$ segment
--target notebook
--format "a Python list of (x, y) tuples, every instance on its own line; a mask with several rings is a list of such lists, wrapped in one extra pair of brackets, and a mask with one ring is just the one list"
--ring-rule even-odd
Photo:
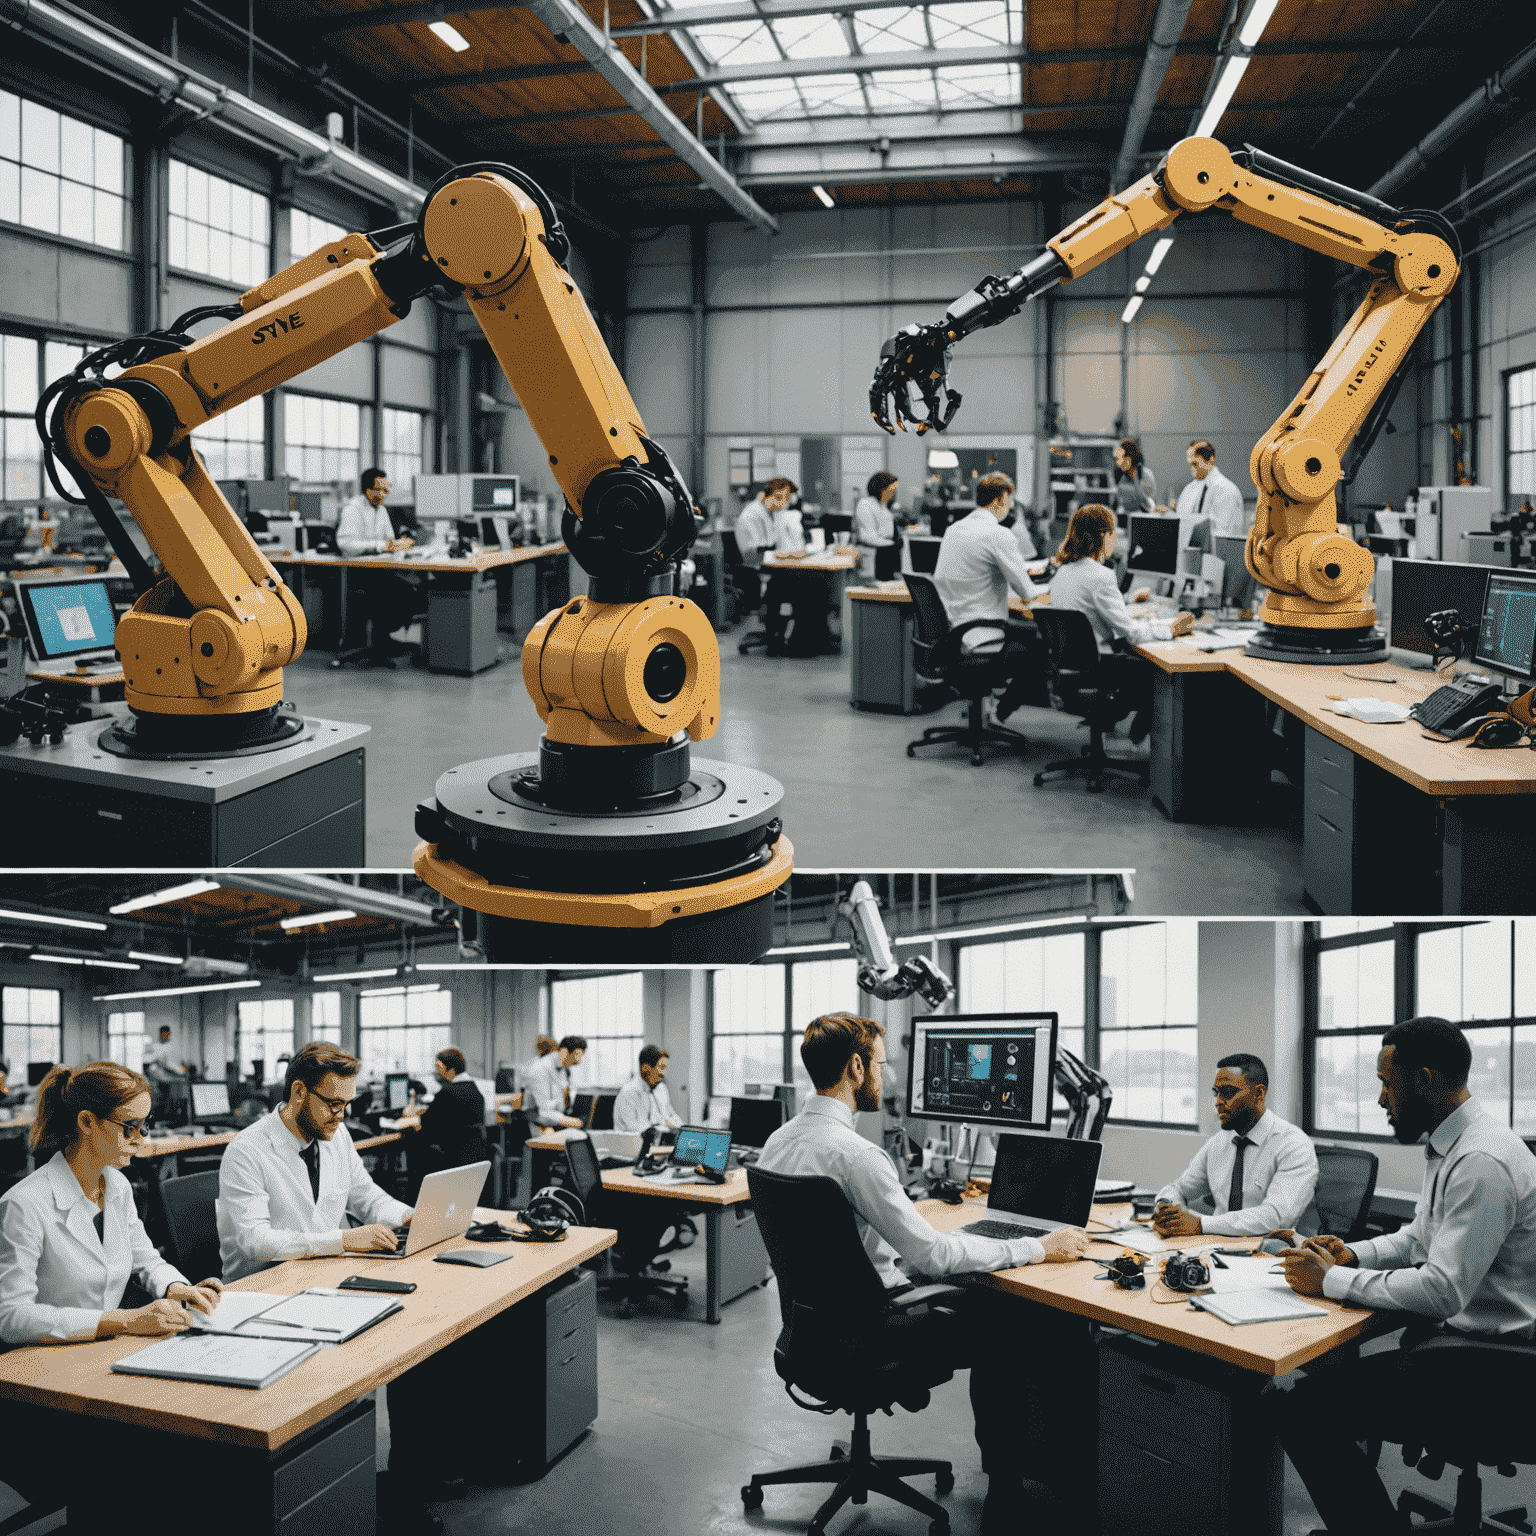
[(1292, 1293), (1266, 1288), (1226, 1292), (1222, 1294), (1203, 1293), (1190, 1298), (1193, 1305), (1214, 1315), (1232, 1325), (1240, 1325), (1327, 1315), (1326, 1310), (1306, 1303)]
[(189, 1332), (170, 1337), (111, 1364), (112, 1372), (223, 1385), (260, 1390), (304, 1362), (321, 1348), (316, 1342), (275, 1340)]

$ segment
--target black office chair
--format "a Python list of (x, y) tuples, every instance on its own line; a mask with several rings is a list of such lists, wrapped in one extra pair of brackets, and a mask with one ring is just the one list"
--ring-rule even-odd
[[(590, 1138), (573, 1138), (566, 1142), (567, 1175), (572, 1188), (582, 1202), (590, 1225), (602, 1224), (598, 1218), (611, 1219), (614, 1213), (614, 1204), (603, 1189), (599, 1159)], [(680, 1310), (688, 1305), (688, 1282), (686, 1277), (660, 1274), (628, 1273), (622, 1271), (601, 1277), (598, 1282), (599, 1294), (618, 1298), (620, 1316), (626, 1319), (633, 1315), (634, 1303), (639, 1299), (655, 1296), (669, 1298)], [(615, 1221), (622, 1234), (639, 1228)], [(641, 1248), (648, 1246), (649, 1239), (641, 1232)], [(641, 1255), (647, 1260), (655, 1255)], [(655, 1229), (648, 1223), (647, 1230)]]
[[(721, 533), (722, 559), (728, 589), (730, 593), (727, 618), (733, 623), (757, 610), (762, 601), (763, 584), (760, 572), (743, 563), (735, 533), (724, 529)], [(764, 629), (749, 633), (738, 645), (739, 654), (746, 654), (753, 649), (766, 649), (769, 637)]]
[(992, 691), (1004, 683), (1001, 644), (982, 650), (965, 651), (962, 640), (974, 628), (999, 628), (996, 620), (972, 620), (953, 629), (932, 577), (909, 573), (905, 579), (914, 605), (914, 662), (919, 677), (947, 688), (968, 704), (966, 724), (926, 728), (921, 738), (906, 745), (907, 756), (914, 757), (916, 748), (955, 742), (970, 748), (972, 766), (983, 765), (982, 746), (988, 742), (1020, 749), (1029, 745), (1022, 732), (983, 722), (983, 704)]
[(1034, 785), (1041, 788), (1052, 774), (1086, 775), (1088, 792), (1102, 792), (1106, 777), (1126, 778), (1144, 786), (1149, 782), (1150, 763), (1109, 759), (1104, 748), (1104, 734), (1129, 712), (1122, 693), (1104, 678), (1095, 634), (1087, 615), (1076, 611), (1060, 610), (1041, 604), (1031, 610), (1045, 643), (1048, 685), (1053, 707), (1079, 716), (1090, 732), (1090, 742), (1077, 758), (1052, 762), (1034, 776)]
[(219, 1175), (217, 1170), (161, 1180), (156, 1184), (166, 1242), (166, 1256), (192, 1283), (221, 1273), (221, 1261), (215, 1209), (219, 1188)]
[[(366, 585), (360, 584), (352, 598), (353, 607), (361, 610), (364, 635), (367, 643), (359, 646), (346, 647), (343, 636), (343, 649), (339, 650), (330, 662), (331, 669), (339, 669), (360, 661), (369, 668), (394, 670), (394, 657), (389, 654), (390, 639), (388, 633), (380, 634), (375, 618), (373, 597)], [(408, 622), (424, 621), (427, 610), (425, 588), (418, 592), (419, 606)]]
[(1310, 1235), (1320, 1233), (1336, 1235), (1349, 1245), (1366, 1237), (1370, 1209), (1378, 1179), (1379, 1161), (1377, 1155), (1360, 1148), (1318, 1145), (1315, 1149), (1318, 1161), (1319, 1175), (1314, 1199), (1301, 1220), (1301, 1228)]
[[(750, 1167), (747, 1172), (751, 1200), (778, 1286), (782, 1324), (774, 1349), (775, 1367), (795, 1404), (823, 1412), (839, 1410), (855, 1416), (850, 1454), (835, 1445), (828, 1461), (755, 1475), (740, 1491), (746, 1510), (762, 1506), (764, 1486), (830, 1482), (835, 1489), (807, 1526), (807, 1536), (823, 1536), (828, 1522), (846, 1502), (866, 1503), (871, 1492), (893, 1499), (930, 1519), (929, 1536), (948, 1536), (949, 1512), (905, 1484), (904, 1478), (933, 1474), (940, 1495), (953, 1489), (952, 1465), (937, 1459), (873, 1456), (868, 1426), (869, 1414), (899, 1405), (914, 1413), (928, 1406), (931, 1388), (951, 1378), (953, 1371), (932, 1369), (919, 1374), (912, 1361), (893, 1357), (881, 1347), (883, 1320), (924, 1305), (939, 1311), (963, 1296), (961, 1287), (929, 1284), (890, 1299), (859, 1239), (851, 1207), (835, 1180), (823, 1177), (791, 1177)], [(807, 1403), (797, 1393), (804, 1393), (819, 1401)]]

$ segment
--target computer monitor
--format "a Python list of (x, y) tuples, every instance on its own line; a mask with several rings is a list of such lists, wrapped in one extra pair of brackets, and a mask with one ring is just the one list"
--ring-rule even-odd
[(34, 1088), (40, 1086), (55, 1064), (50, 1061), (29, 1062), (27, 1068), (27, 1086)]
[(1224, 563), (1220, 606), (1227, 608), (1252, 609), (1257, 593), (1257, 583), (1246, 567), (1246, 537), (1216, 535), (1214, 539), (1214, 553)]
[(385, 1079), (385, 1108), (387, 1112), (397, 1113), (405, 1109), (409, 1101), (409, 1073), (387, 1073)]
[(613, 1119), (614, 1109), (618, 1095), (616, 1091), (604, 1090), (595, 1093), (592, 1113), (589, 1128), (595, 1130), (610, 1131), (614, 1129)]
[(491, 515), (481, 515), (479, 519), (481, 544), (488, 549), (504, 549), (503, 534), (504, 524), (497, 526), (502, 521)]
[(1461, 563), (1395, 558), (1391, 563), (1391, 620), (1389, 636), (1391, 648), (1431, 655), (1435, 646), (1424, 625), (1428, 614), (1455, 609), (1467, 627), (1479, 623), (1483, 614), (1490, 569)]
[(724, 1172), (729, 1157), (731, 1138), (728, 1131), (696, 1126), (684, 1126), (679, 1130), (671, 1161), (673, 1166), (690, 1168), (702, 1164), (717, 1172)]
[(339, 554), (339, 549), (335, 526), (322, 522), (306, 521), (302, 524), (304, 548), (309, 553)]
[(585, 1127), (590, 1127), (596, 1097), (591, 1091), (579, 1091), (573, 1095), (568, 1111), (569, 1116), (578, 1120)]
[(730, 1108), (729, 1134), (732, 1144), (757, 1148), (764, 1146), (769, 1136), (783, 1125), (785, 1120), (785, 1107), (781, 1099), (732, 1096)]
[(116, 617), (105, 576), (86, 579), (54, 582), (15, 582), (25, 626), (37, 662), (70, 661), (80, 664), (112, 657)]
[(908, 560), (908, 567), (913, 573), (931, 575), (935, 573), (942, 541), (940, 538), (916, 536), (909, 536), (906, 541)]
[(1129, 520), (1126, 560), (1128, 570), (1153, 575), (1172, 576), (1177, 574), (1180, 537), (1180, 522), (1177, 518), (1132, 514)]
[(1506, 676), (1527, 682), (1536, 678), (1536, 573), (1494, 570), (1489, 575), (1480, 628), (1473, 656), (1475, 663), (1493, 668)]
[(498, 1067), (495, 1074), (494, 1083), (496, 1094), (509, 1094), (516, 1091), (516, 1068), (504, 1065)]
[(1054, 1012), (925, 1017), (914, 1020), (908, 1079), (908, 1113), (914, 1117), (975, 1125), (991, 1130), (1051, 1129), (1058, 1017)]
[(495, 511), (506, 514), (517, 510), (519, 498), (519, 476), (473, 475), (471, 482), (471, 510), (476, 513)]
[(195, 1123), (228, 1119), (232, 1113), (227, 1083), (221, 1080), (209, 1081), (194, 1081), (190, 1083), (191, 1105), (191, 1117)]
[(784, 1104), (786, 1118), (792, 1117), (796, 1112), (798, 1090), (793, 1083), (772, 1083), (753, 1081), (743, 1083), (743, 1092), (747, 1097), (777, 1098)]

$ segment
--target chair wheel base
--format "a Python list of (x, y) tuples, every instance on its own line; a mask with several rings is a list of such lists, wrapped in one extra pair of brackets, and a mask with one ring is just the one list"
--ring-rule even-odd
[(762, 1507), (764, 1499), (763, 1490), (748, 1483), (740, 1488), (740, 1495), (745, 1511)]

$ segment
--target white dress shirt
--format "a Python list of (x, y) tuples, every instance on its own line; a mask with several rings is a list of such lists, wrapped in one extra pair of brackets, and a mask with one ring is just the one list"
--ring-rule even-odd
[(143, 1047), (143, 1068), (145, 1075), (153, 1081), (171, 1081), (184, 1076), (183, 1064), (179, 1059), (173, 1043), (169, 1042), (164, 1043), (146, 1038)]
[(558, 1126), (568, 1112), (566, 1107), (573, 1076), (571, 1069), (560, 1066), (559, 1051), (553, 1051), (541, 1058), (531, 1068), (524, 1086), (523, 1110), (539, 1125)]
[(1227, 1210), (1236, 1155), (1236, 1132), (1224, 1129), (1208, 1140), (1178, 1179), (1160, 1189), (1158, 1199), (1173, 1201), (1188, 1209), (1191, 1202), (1208, 1195), (1213, 1199), (1216, 1214), (1201, 1217), (1203, 1232), (1217, 1235), (1238, 1236), (1265, 1234), (1279, 1227), (1293, 1228), (1314, 1198), (1319, 1165), (1311, 1141), (1300, 1128), (1267, 1110), (1245, 1134), (1252, 1144), (1244, 1149), (1242, 1210), (1233, 1213)]
[(652, 1126), (680, 1126), (682, 1122), (674, 1112), (665, 1080), (661, 1081), (653, 1089), (638, 1073), (620, 1091), (616, 1099), (613, 1112), (614, 1130), (626, 1132), (640, 1132)]
[(121, 1170), (105, 1169), (104, 1236), (99, 1238), (94, 1224), (97, 1212), (61, 1151), (0, 1197), (0, 1341), (9, 1344), (81, 1341), (95, 1337), (103, 1313), (119, 1308), (131, 1274), (152, 1296), (161, 1297), (171, 1285), (187, 1282), (179, 1270), (161, 1258), (148, 1238), (136, 1211), (131, 1185)]
[(744, 565), (755, 568), (760, 566), (763, 552), (777, 546), (778, 536), (774, 514), (769, 512), (760, 495), (746, 503), (738, 517), (734, 530), (739, 552)]
[(1249, 524), (1241, 489), (1214, 464), (1203, 480), (1193, 480), (1183, 487), (1178, 497), (1175, 510), (1180, 519), (1181, 547), (1186, 546), (1195, 523), (1202, 517), (1211, 518), (1213, 535), (1246, 537)]
[[(952, 628), (976, 619), (1008, 619), (1010, 589), (1028, 602), (1038, 591), (1028, 575), (1020, 545), (1011, 531), (1004, 529), (989, 509), (980, 507), (950, 525), (943, 537), (933, 578)], [(964, 641), (968, 648), (1002, 639), (1002, 631), (975, 630)]]
[(861, 545), (876, 547), (892, 547), (895, 543), (895, 521), (893, 515), (883, 503), (874, 497), (866, 495), (857, 502), (854, 513), (856, 542)]
[(1134, 646), (1173, 638), (1170, 619), (1152, 616), (1153, 610), (1146, 610), (1148, 617), (1136, 615), (1136, 605), (1128, 605), (1119, 590), (1113, 573), (1096, 559), (1083, 558), (1060, 566), (1050, 586), (1050, 604), (1053, 610), (1079, 611), (1086, 614), (1092, 626), (1101, 652), (1110, 652), (1117, 637)]
[(395, 538), (393, 525), (384, 504), (374, 507), (363, 493), (359, 493), (342, 505), (337, 526), (337, 547), (343, 557), (354, 557), (385, 552), (386, 544)]
[(1043, 1261), (1044, 1249), (1035, 1238), (990, 1239), (959, 1231), (942, 1234), (918, 1214), (902, 1189), (894, 1167), (884, 1150), (859, 1136), (849, 1107), (834, 1098), (819, 1094), (811, 1096), (798, 1115), (770, 1135), (759, 1156), (758, 1168), (790, 1176), (827, 1176), (836, 1180), (853, 1207), (860, 1240), (887, 1289), (911, 1283), (896, 1263), (904, 1260), (914, 1273), (932, 1277), (1002, 1269)]
[(1459, 1330), (1475, 1334), (1536, 1338), (1536, 1162), (1520, 1137), (1470, 1098), (1447, 1117), (1429, 1138), (1422, 1189), (1413, 1221), (1398, 1232), (1352, 1244), (1359, 1267), (1334, 1266), (1323, 1278), (1324, 1296), (1368, 1307), (1407, 1311), (1440, 1320)]
[(401, 1224), (413, 1209), (390, 1196), (371, 1179), (344, 1126), (330, 1141), (319, 1140), (320, 1195), (316, 1202), (300, 1142), (275, 1111), (239, 1133), (226, 1149), (220, 1165), (218, 1223), (223, 1280), (230, 1283), (280, 1260), (341, 1255), (346, 1216), (350, 1213), (363, 1224)]

